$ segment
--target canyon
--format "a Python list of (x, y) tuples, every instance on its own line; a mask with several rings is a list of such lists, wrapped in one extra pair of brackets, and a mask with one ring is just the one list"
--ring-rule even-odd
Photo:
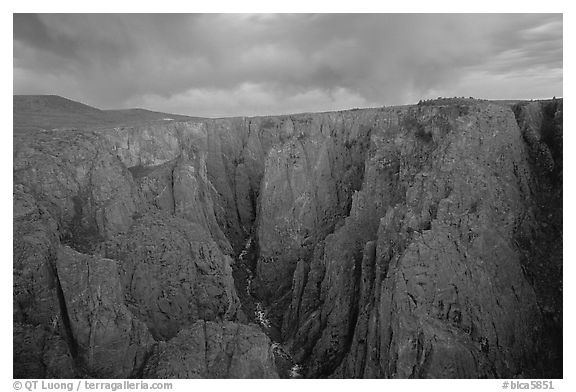
[(61, 117), (55, 130), (48, 126), (18, 124), (15, 105), (13, 173), (13, 326), (15, 378), (505, 378), (562, 378), (562, 305), (563, 196), (562, 99), (504, 102), (457, 98), (423, 101), (414, 105), (288, 115), (213, 119), (194, 118), (125, 120), (95, 126), (76, 112), (70, 125)]

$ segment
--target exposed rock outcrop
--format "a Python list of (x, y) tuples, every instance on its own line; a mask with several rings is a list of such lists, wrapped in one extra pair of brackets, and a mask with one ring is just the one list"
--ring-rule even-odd
[(437, 105), (383, 111), (376, 119), (362, 189), (354, 198), (352, 209), (343, 227), (327, 238), (308, 269), (304, 266), (294, 281), (293, 303), (303, 303), (291, 313), (297, 312), (299, 321), (292, 336), (292, 345), (302, 359), (307, 358), (309, 376), (382, 377), (507, 377), (530, 374), (537, 366), (536, 356), (543, 325), (535, 293), (522, 270), (523, 251), (516, 241), (519, 228), (525, 219), (535, 220), (528, 215), (533, 202), (530, 185), (532, 180), (526, 148), (512, 112), (501, 106), (475, 103), (459, 107)]
[(216, 220), (213, 198), (217, 197), (215, 191), (206, 178), (206, 169), (184, 156), (180, 156), (174, 160), (157, 166), (145, 167), (135, 167), (129, 168), (137, 183), (140, 193), (149, 204), (169, 214), (183, 218), (188, 221), (199, 225), (212, 236), (224, 253), (232, 254), (232, 247), (220, 228)]
[(57, 224), (55, 220), (46, 209), (41, 207), (31, 195), (25, 192), (23, 185), (15, 185), (13, 191), (13, 321), (37, 325), (50, 326), (59, 313), (59, 309), (56, 278), (54, 272), (54, 265), (59, 244), (57, 232)]
[(207, 164), (208, 176), (218, 193), (220, 201), (220, 207), (216, 212), (218, 222), (238, 253), (242, 250), (245, 241), (254, 228), (261, 181), (264, 174), (264, 162), (269, 150), (283, 135), (279, 124), (282, 118), (267, 118), (245, 118), (223, 119), (207, 121), (207, 138), (208, 156)]
[(258, 233), (259, 256), (255, 286), (260, 297), (265, 298), (277, 308), (276, 313), (277, 322), (281, 323), (292, 281), (292, 276), (299, 260), (309, 260), (317, 242), (333, 231), (336, 224), (348, 214), (352, 193), (360, 186), (364, 168), (364, 157), (368, 145), (371, 122), (374, 112), (369, 110), (361, 113), (354, 112), (291, 116), (282, 123), (285, 137), (276, 147), (271, 149), (265, 163), (265, 173), (262, 181), (258, 219)]
[[(246, 320), (239, 308), (230, 265), (231, 259), (220, 250), (231, 248), (215, 221), (210, 199), (204, 192), (209, 187), (201, 151), (180, 152), (169, 177), (172, 209), (152, 202), (154, 189), (140, 179), (150, 177), (133, 175), (121, 161), (110, 142), (94, 132), (55, 130), (15, 135), (14, 176), (14, 312), (15, 332), (14, 370), (21, 376), (50, 377), (80, 375), (103, 377), (127, 377), (137, 375), (154, 341), (148, 329), (159, 339), (166, 339), (176, 335), (179, 330), (199, 320)], [(111, 256), (112, 260), (98, 256), (95, 252)], [(158, 168), (145, 168), (154, 173)]]
[(73, 356), (65, 339), (57, 332), (53, 328), (44, 326), (19, 323), (15, 322), (13, 325), (13, 345), (14, 349), (13, 378), (74, 378), (79, 376)]
[(102, 255), (119, 261), (119, 268), (128, 306), (135, 315), (146, 323), (154, 336), (158, 339), (168, 339), (176, 335), (181, 328), (198, 320), (233, 320), (238, 317), (239, 305), (233, 282), (230, 258), (222, 253), (211, 238), (199, 225), (193, 224), (183, 219), (150, 212), (137, 219), (130, 231), (101, 244), (100, 251)]
[[(190, 215), (191, 220), (206, 227), (225, 252), (230, 251), (224, 240), (229, 241), (236, 253), (240, 252), (246, 238), (251, 232), (257, 213), (257, 201), (266, 157), (273, 144), (288, 137), (281, 124), (289, 117), (265, 117), (261, 118), (238, 118), (207, 120), (192, 122), (172, 122), (161, 125), (156, 124), (147, 126), (124, 127), (100, 131), (101, 135), (109, 141), (120, 159), (140, 181), (140, 185), (148, 196), (168, 210), (170, 201), (179, 203), (168, 195), (174, 190), (170, 187), (171, 178), (178, 180), (174, 175), (180, 173), (184, 182), (196, 181), (194, 187), (199, 199), (192, 208), (187, 208), (188, 213), (195, 211), (206, 216), (194, 217)], [(163, 194), (163, 188), (168, 185), (168, 189)]]
[(116, 157), (109, 144), (93, 132), (81, 132), (73, 130), (40, 131), (14, 135), (14, 184), (20, 184), (57, 220), (62, 241), (87, 251), (93, 244), (126, 230), (132, 222), (132, 215), (137, 211), (140, 200), (134, 181), (126, 168)]
[(56, 265), (58, 278), (62, 288), (67, 318), (80, 367), (84, 368), (87, 374), (103, 378), (126, 378), (137, 375), (150, 348), (154, 341), (145, 324), (133, 316), (124, 303), (124, 296), (117, 261), (83, 254), (64, 246), (59, 251)]
[(544, 331), (539, 341), (541, 349), (538, 353), (541, 374), (545, 374), (551, 377), (558, 377), (562, 364), (562, 352), (563, 330), (562, 326), (563, 286), (563, 151), (563, 100), (551, 100), (517, 104), (514, 108), (517, 120), (528, 148), (531, 173), (531, 203), (528, 215), (519, 229), (516, 237), (517, 243), (522, 252), (522, 264), (527, 278), (536, 291), (538, 303), (543, 315)]
[(151, 126), (120, 128), (101, 132), (102, 136), (110, 142), (114, 151), (127, 168), (129, 168), (146, 200), (162, 210), (201, 225), (210, 233), (224, 252), (229, 254), (233, 251), (229, 242), (216, 221), (213, 198), (217, 200), (220, 196), (209, 180), (207, 168), (208, 141), (206, 124), (194, 122), (181, 123), (171, 122), (162, 126)]
[(275, 368), (273, 352), (270, 340), (260, 329), (253, 325), (246, 325), (229, 322), (221, 323), (198, 321), (189, 328), (181, 330), (176, 337), (167, 342), (161, 342), (154, 349), (144, 371), (144, 378), (185, 378), (189, 379), (202, 378), (279, 378)]
[(31, 195), (25, 192), (22, 185), (15, 185), (13, 193), (13, 335), (14, 377), (21, 378), (27, 377), (36, 378), (67, 378), (74, 377), (76, 373), (73, 359), (65, 338), (66, 334), (65, 326), (61, 317), (57, 276), (55, 272), (55, 262), (59, 245), (56, 222), (45, 208), (41, 207)]

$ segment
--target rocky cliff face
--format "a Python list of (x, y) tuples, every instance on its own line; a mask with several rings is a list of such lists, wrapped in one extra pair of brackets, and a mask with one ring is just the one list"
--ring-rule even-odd
[[(256, 286), (258, 295), (268, 301), (277, 311), (282, 311), (289, 300), (293, 274), (298, 263), (310, 259), (316, 244), (334, 230), (335, 225), (347, 215), (350, 208), (352, 193), (360, 187), (364, 166), (364, 158), (369, 140), (372, 111), (295, 116), (284, 121), (282, 126), (286, 131), (286, 138), (270, 150), (265, 162), (265, 173), (262, 181), (257, 228), (259, 251)], [(275, 314), (277, 320), (282, 318)]]
[(269, 338), (260, 331), (256, 326), (232, 323), (233, 322), (219, 323), (198, 321), (189, 328), (181, 330), (176, 337), (165, 343), (163, 342), (156, 346), (150, 358), (144, 371), (144, 378), (185, 378), (189, 379), (202, 378), (278, 378), (274, 364), (274, 360)]
[(175, 336), (180, 329), (198, 320), (233, 320), (237, 318), (239, 305), (232, 278), (231, 259), (223, 254), (208, 234), (200, 226), (179, 218), (169, 218), (157, 213), (150, 213), (136, 220), (129, 231), (101, 244), (99, 253), (109, 258), (121, 260), (120, 272), (129, 308), (145, 322), (155, 337), (165, 339)]
[[(363, 377), (506, 377), (542, 374), (540, 356), (544, 351), (553, 352), (543, 341), (562, 335), (558, 322), (560, 307), (547, 313), (526, 273), (527, 253), (534, 255), (534, 247), (547, 248), (538, 232), (547, 227), (538, 217), (543, 206), (537, 183), (543, 181), (530, 162), (535, 158), (541, 165), (550, 166), (552, 154), (541, 153), (546, 147), (531, 148), (526, 126), (521, 132), (510, 108), (484, 103), (464, 103), (457, 105), (430, 104), (407, 108), (385, 110), (374, 116), (362, 188), (354, 195), (351, 211), (341, 227), (318, 244), (312, 258), (300, 262), (294, 276), (291, 305), (284, 320), (285, 333), (298, 360), (307, 361), (308, 376)], [(561, 298), (561, 261), (552, 252), (553, 257), (541, 255), (539, 264), (556, 270), (555, 277), (546, 279), (555, 299)], [(548, 216), (560, 232), (550, 248), (561, 250), (561, 217)], [(551, 110), (556, 119), (559, 108), (547, 109), (547, 104), (538, 104), (534, 111)], [(561, 181), (555, 201), (556, 210), (561, 207)], [(558, 137), (562, 129), (555, 126), (553, 133)], [(545, 326), (556, 322), (554, 332)], [(542, 124), (528, 121), (538, 130)]]
[[(146, 152), (129, 171), (121, 159), (128, 159), (103, 135), (87, 131), (64, 131), (54, 130), (15, 135), (14, 172), (14, 373), (16, 377), (142, 377), (145, 365), (148, 372), (154, 372), (147, 360), (160, 342), (176, 336), (179, 331), (199, 321), (247, 321), (240, 310), (231, 270), (230, 246), (215, 220), (202, 152), (180, 150), (168, 163), (172, 168), (165, 177), (161, 161), (146, 161)], [(254, 350), (243, 355), (250, 361), (255, 355), (266, 370), (261, 376), (274, 376), (274, 361), (260, 354), (272, 348), (262, 331), (251, 331)], [(161, 185), (168, 185), (170, 205), (160, 201)], [(230, 376), (254, 377), (254, 373), (243, 374), (239, 370)], [(219, 346), (213, 349), (213, 355), (219, 355)], [(221, 372), (213, 376), (228, 376)]]
[(72, 340), (78, 361), (88, 374), (104, 378), (125, 377), (132, 375), (142, 366), (144, 359), (154, 340), (143, 322), (134, 317), (125, 304), (117, 261), (79, 253), (68, 247), (61, 247), (56, 263), (57, 277), (61, 287)]
[(556, 369), (562, 369), (562, 348), (563, 334), (562, 330), (563, 280), (562, 268), (563, 260), (562, 254), (563, 250), (563, 136), (563, 104), (562, 99), (542, 102), (521, 103), (515, 106), (514, 111), (528, 150), (531, 179), (531, 203), (529, 209), (529, 219), (525, 220), (517, 236), (519, 246), (522, 251), (522, 265), (527, 279), (534, 288), (543, 317), (543, 328), (546, 332), (540, 338), (540, 363), (549, 363), (550, 369), (541, 370), (553, 376), (558, 376)]
[[(260, 329), (246, 324), (259, 318), (242, 312), (237, 288), (249, 294), (266, 307), (266, 332), (274, 329), (307, 377), (562, 377), (562, 101), (522, 102), (513, 107), (474, 100), (439, 100), (412, 106), (316, 114), (178, 122), (90, 131), (44, 131), (15, 136), (14, 175), (14, 304), (15, 376), (40, 377), (87, 375), (106, 377), (278, 377), (272, 343)], [(238, 256), (243, 249), (250, 257)]]
[(110, 146), (95, 133), (82, 133), (71, 131), (40, 131), (15, 135), (14, 144), (14, 183), (19, 185), (49, 211), (50, 215), (56, 220), (62, 240), (77, 247), (88, 249), (91, 245), (125, 230), (129, 227), (140, 202), (134, 181), (124, 165), (119, 161)]
[[(498, 107), (478, 105), (464, 108), (421, 107), (390, 115), (389, 120), (392, 126), (372, 135), (376, 153), (370, 156), (365, 183), (358, 199), (373, 204), (372, 208), (361, 202), (354, 205), (351, 216), (343, 230), (352, 225), (349, 236), (370, 216), (373, 220), (372, 231), (364, 231), (355, 264), (349, 264), (353, 279), (334, 274), (334, 259), (339, 265), (338, 254), (327, 253), (324, 259), (326, 270), (323, 288), (338, 301), (339, 291), (324, 283), (328, 279), (345, 286), (351, 286), (359, 301), (351, 301), (350, 311), (326, 312), (327, 324), (313, 352), (321, 358), (326, 355), (335, 363), (332, 351), (338, 354), (344, 351), (341, 345), (332, 350), (326, 333), (336, 329), (343, 342), (350, 341), (350, 351), (336, 370), (336, 374), (364, 376), (415, 377), (502, 377), (516, 375), (528, 366), (523, 362), (540, 321), (534, 294), (522, 274), (519, 251), (514, 243), (515, 230), (523, 218), (527, 207), (523, 204), (528, 187), (528, 170), (520, 133), (510, 112)], [(339, 329), (341, 316), (357, 313), (359, 317), (346, 323), (350, 330)], [(312, 369), (326, 370), (325, 365), (312, 363)], [(375, 242), (361, 246), (367, 239)]]

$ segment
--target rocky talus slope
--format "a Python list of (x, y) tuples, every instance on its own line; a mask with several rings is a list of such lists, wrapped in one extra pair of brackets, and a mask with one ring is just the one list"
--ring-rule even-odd
[(462, 99), (429, 101), (410, 106), (284, 116), (160, 122), (104, 129), (33, 131), (14, 134), (14, 377), (274, 378), (285, 375), (285, 363), (296, 364), (305, 377), (421, 378), (562, 377), (562, 100), (520, 102), (514, 105)]

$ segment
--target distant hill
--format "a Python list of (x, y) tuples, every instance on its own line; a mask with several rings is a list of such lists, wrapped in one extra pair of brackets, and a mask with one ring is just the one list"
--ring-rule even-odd
[(127, 126), (159, 121), (183, 121), (199, 119), (195, 117), (158, 112), (141, 109), (111, 110), (102, 110), (56, 95), (13, 95), (13, 108), (14, 132), (42, 129), (67, 128), (94, 129), (121, 126)]

